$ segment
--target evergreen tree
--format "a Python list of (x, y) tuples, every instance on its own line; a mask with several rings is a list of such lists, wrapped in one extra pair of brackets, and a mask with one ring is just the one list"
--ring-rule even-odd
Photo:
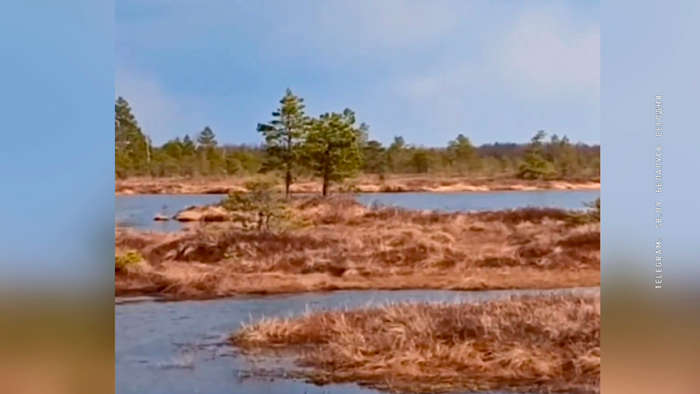
[(379, 141), (371, 140), (364, 144), (363, 150), (364, 160), (364, 171), (368, 173), (377, 174), (382, 174), (386, 172), (386, 150)]
[(183, 155), (186, 156), (190, 156), (194, 154), (196, 146), (189, 135), (185, 135), (182, 142), (182, 147)]
[[(149, 175), (162, 177), (180, 175), (188, 176), (218, 174), (252, 175), (265, 170), (281, 170), (285, 179), (285, 189), (288, 196), (294, 174), (311, 174), (322, 177), (326, 194), (330, 183), (341, 180), (356, 170), (352, 161), (363, 161), (362, 170), (367, 174), (402, 173), (430, 173), (450, 175), (476, 172), (492, 177), (516, 176), (522, 179), (587, 178), (600, 178), (600, 147), (583, 144), (572, 144), (568, 138), (554, 135), (545, 142), (546, 135), (542, 130), (526, 145), (510, 143), (496, 143), (474, 147), (468, 137), (460, 134), (445, 147), (419, 147), (408, 145), (401, 136), (396, 136), (388, 148), (370, 137), (369, 128), (365, 123), (355, 127), (355, 114), (349, 109), (340, 114), (327, 114), (311, 123), (304, 113), (304, 100), (287, 90), (270, 124), (258, 125), (258, 130), (265, 138), (265, 144), (255, 146), (243, 145), (220, 146), (212, 129), (207, 127), (193, 138), (188, 135), (168, 141), (160, 147), (153, 147), (148, 136), (142, 132), (127, 101), (122, 97), (115, 99), (115, 175), (120, 178)], [(338, 143), (347, 134), (352, 136), (350, 154)], [(344, 162), (338, 162), (335, 157), (343, 157)], [(307, 152), (303, 150), (314, 147)]]
[(205, 175), (212, 175), (221, 174), (226, 172), (226, 162), (222, 151), (218, 148), (218, 144), (215, 134), (209, 126), (206, 126), (197, 136), (197, 146), (199, 166), (199, 172)]
[(200, 147), (207, 149), (214, 148), (218, 145), (215, 134), (208, 125), (197, 135), (197, 141)]
[(180, 167), (181, 175), (190, 176), (194, 176), (197, 171), (196, 145), (192, 139), (189, 135), (185, 135), (182, 141), (182, 161)]
[(147, 138), (142, 132), (128, 102), (124, 98), (118, 97), (115, 103), (115, 168), (117, 177), (125, 177), (131, 175), (143, 175), (148, 172), (149, 147)]
[(225, 154), (225, 170), (227, 175), (237, 175), (243, 171), (243, 167), (241, 163), (234, 155), (230, 154)]
[(394, 173), (401, 172), (401, 167), (403, 155), (406, 147), (405, 141), (402, 136), (395, 136), (393, 141), (387, 150), (387, 165), (390, 172)]
[(291, 90), (287, 89), (284, 96), (280, 101), (281, 107), (272, 113), (273, 120), (266, 124), (258, 124), (257, 131), (261, 133), (265, 139), (267, 155), (265, 166), (266, 170), (283, 170), (285, 175), (285, 196), (289, 196), (291, 185), (293, 181), (294, 172), (299, 164), (301, 153), (301, 147), (307, 132), (308, 119), (305, 115), (304, 99), (294, 95)]
[(322, 192), (325, 197), (328, 193), (330, 184), (341, 182), (361, 168), (363, 160), (361, 147), (362, 131), (354, 126), (355, 116), (353, 112), (347, 109), (342, 114), (334, 113), (327, 113), (322, 115), (317, 119), (312, 120), (308, 135), (303, 147), (304, 157), (307, 164), (317, 177), (322, 178)]
[(554, 165), (543, 156), (543, 141), (546, 136), (545, 131), (538, 131), (536, 135), (531, 140), (531, 142), (527, 150), (522, 164), (519, 169), (518, 177), (522, 179), (543, 179), (550, 176), (555, 173)]
[(568, 177), (578, 172), (578, 152), (575, 146), (571, 145), (569, 138), (565, 136), (563, 138), (552, 142), (553, 146), (556, 143), (552, 161), (560, 176), (564, 178)]
[(168, 157), (172, 158), (177, 161), (179, 161), (183, 158), (184, 154), (184, 149), (183, 144), (179, 137), (172, 140), (166, 142), (161, 148), (161, 149)]
[(428, 173), (430, 170), (430, 160), (428, 154), (425, 150), (420, 149), (416, 149), (411, 157), (411, 164), (415, 172), (420, 174), (424, 173)]
[(474, 169), (476, 166), (476, 162), (477, 158), (473, 146), (468, 138), (461, 134), (459, 134), (455, 140), (449, 141), (447, 151), (450, 163), (455, 167), (460, 175), (467, 171)]
[(240, 170), (249, 175), (255, 174), (259, 173), (265, 160), (265, 156), (266, 154), (264, 150), (258, 148), (254, 149), (248, 148), (237, 148), (239, 149), (232, 150), (227, 153), (227, 159), (230, 164), (236, 162), (240, 164)]

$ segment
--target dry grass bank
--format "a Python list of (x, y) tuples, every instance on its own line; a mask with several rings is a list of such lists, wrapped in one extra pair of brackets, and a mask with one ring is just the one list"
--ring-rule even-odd
[(232, 344), (254, 355), (295, 355), (299, 365), (306, 368), (297, 374), (317, 383), (352, 382), (394, 392), (418, 393), (511, 391), (525, 393), (599, 393), (600, 375), (600, 296), (567, 295), (563, 296), (531, 296), (474, 304), (402, 304), (370, 309), (322, 312), (285, 320), (265, 320), (242, 328), (231, 336)]
[[(508, 178), (504, 179), (480, 179), (453, 177), (421, 176), (388, 176), (383, 180), (370, 176), (363, 176), (335, 189), (357, 192), (371, 193), (378, 192), (470, 192), (548, 190), (595, 190), (600, 189), (600, 179), (576, 179), (556, 181), (526, 181)], [(249, 179), (241, 177), (228, 177), (224, 178), (135, 178), (123, 180), (117, 180), (115, 184), (115, 192), (120, 195), (141, 194), (226, 194), (232, 191), (245, 191), (245, 182)], [(313, 181), (301, 181), (292, 185), (292, 192), (299, 193), (321, 193), (321, 183)]]
[(523, 209), (514, 211), (459, 214), (407, 211), (383, 208), (368, 209), (346, 198), (334, 198), (327, 201), (316, 198), (295, 201), (294, 214), (297, 221), (306, 224), (292, 231), (273, 233), (243, 231), (225, 223), (200, 225), (191, 230), (173, 234), (163, 234), (116, 229), (115, 247), (118, 255), (115, 290), (118, 295), (138, 294), (159, 295), (182, 299), (218, 297), (239, 294), (285, 293), (347, 289), (456, 289), (466, 290), (597, 286), (600, 282), (600, 225), (596, 223), (574, 226), (567, 224), (568, 212), (555, 209)]

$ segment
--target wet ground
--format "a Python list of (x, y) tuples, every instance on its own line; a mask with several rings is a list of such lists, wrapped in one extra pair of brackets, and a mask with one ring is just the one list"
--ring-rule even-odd
[[(352, 385), (338, 385), (319, 387), (290, 379), (246, 378), (247, 373), (253, 369), (266, 368), (278, 375), (291, 367), (283, 361), (269, 361), (266, 365), (254, 364), (225, 343), (227, 336), (243, 324), (264, 317), (284, 317), (297, 315), (306, 311), (379, 305), (389, 302), (422, 301), (464, 302), (495, 299), (518, 294), (552, 293), (552, 291), (491, 291), (469, 292), (437, 291), (351, 291), (266, 297), (224, 299), (207, 301), (158, 302), (148, 298), (117, 299), (115, 313), (116, 394), (318, 394), (322, 393), (343, 394), (365, 394), (377, 392)], [(553, 292), (597, 292), (598, 288), (588, 289), (558, 290)]]

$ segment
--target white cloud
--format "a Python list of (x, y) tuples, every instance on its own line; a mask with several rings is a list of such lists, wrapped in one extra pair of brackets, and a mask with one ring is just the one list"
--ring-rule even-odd
[(600, 76), (600, 29), (598, 24), (589, 26), (579, 27), (569, 15), (545, 13), (527, 13), (521, 17), (512, 31), (506, 38), (502, 46), (492, 55), (495, 68), (503, 83), (511, 86), (517, 93), (526, 97), (547, 98), (573, 96), (599, 96)]
[(353, 50), (358, 52), (373, 51), (390, 48), (401, 49), (413, 48), (429, 43), (442, 36), (458, 24), (460, 15), (457, 10), (465, 8), (454, 2), (403, 0), (356, 0), (352, 2), (332, 2), (324, 1), (317, 10), (313, 21), (303, 20), (300, 24), (306, 25), (309, 33), (315, 32), (320, 42), (331, 45), (344, 46), (350, 45)]
[(468, 96), (471, 89), (476, 88), (506, 90), (510, 96), (528, 100), (565, 99), (595, 99), (599, 96), (600, 74), (600, 31), (598, 23), (579, 25), (571, 14), (559, 9), (540, 10), (522, 13), (513, 25), (502, 34), (493, 36), (489, 39), (482, 57), (471, 57), (446, 67), (439, 67), (424, 75), (405, 77), (398, 82), (399, 89), (408, 97), (416, 100), (431, 99), (452, 99), (456, 96)]
[(257, 45), (257, 50), (264, 54), (271, 50), (277, 56), (301, 56), (313, 51), (315, 57), (321, 56), (330, 61), (337, 56), (375, 55), (386, 49), (412, 49), (432, 42), (465, 21), (469, 15), (465, 11), (472, 8), (467, 2), (410, 0), (355, 0), (347, 1), (307, 0), (285, 1), (213, 0), (193, 2), (188, 0), (150, 0), (137, 2), (133, 5), (153, 10), (150, 16), (126, 21), (118, 21), (117, 27), (121, 29), (118, 39), (128, 42), (136, 43), (143, 48), (197, 48), (221, 46), (223, 42), (203, 39), (214, 35), (244, 37)]

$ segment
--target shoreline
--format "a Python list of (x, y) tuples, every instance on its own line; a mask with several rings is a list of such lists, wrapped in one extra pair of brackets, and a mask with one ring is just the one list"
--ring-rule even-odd
[(152, 302), (159, 303), (165, 303), (185, 301), (196, 301), (200, 302), (226, 300), (242, 301), (243, 300), (253, 300), (260, 301), (268, 299), (273, 300), (277, 298), (298, 295), (311, 295), (322, 296), (340, 292), (373, 291), (398, 292), (411, 291), (445, 291), (471, 293), (480, 293), (502, 291), (509, 291), (542, 292), (546, 294), (548, 292), (555, 292), (600, 291), (600, 284), (588, 286), (553, 287), (543, 288), (498, 288), (476, 289), (444, 288), (388, 288), (384, 289), (380, 288), (358, 288), (356, 289), (348, 288), (329, 290), (319, 290), (311, 291), (275, 293), (266, 291), (257, 293), (238, 294), (214, 296), (203, 296), (194, 298), (190, 297), (181, 299), (174, 296), (170, 296), (145, 292), (136, 290), (131, 291), (125, 290), (119, 292), (115, 291), (115, 305), (126, 305), (134, 303)]
[(206, 301), (230, 298), (253, 298), (302, 294), (321, 294), (339, 291), (387, 291), (438, 290), (472, 292), (522, 290), (544, 291), (562, 289), (591, 288), (600, 286), (600, 270), (589, 270), (554, 272), (535, 270), (493, 269), (495, 270), (484, 270), (478, 274), (456, 278), (452, 275), (425, 275), (421, 274), (407, 275), (395, 278), (379, 277), (345, 279), (331, 275), (294, 275), (260, 274), (232, 276), (227, 279), (233, 287), (226, 289), (220, 289), (215, 293), (205, 292), (192, 292), (188, 289), (173, 289), (175, 293), (149, 285), (141, 286), (137, 283), (130, 282), (127, 278), (118, 278), (115, 282), (115, 298), (141, 298), (146, 297), (161, 302), (194, 301)]
[[(508, 180), (467, 180), (456, 178), (420, 178), (416, 179), (408, 178), (395, 178), (384, 182), (360, 180), (358, 184), (334, 187), (333, 194), (374, 193), (466, 193), (517, 191), (568, 191), (601, 190), (600, 180), (582, 181), (530, 181)], [(162, 180), (140, 179), (115, 181), (115, 196), (142, 195), (223, 195), (233, 192), (247, 192), (244, 186), (245, 178), (238, 178), (229, 180), (180, 180), (174, 179)], [(301, 182), (291, 185), (290, 194), (313, 194), (321, 192), (321, 185), (316, 182)]]

